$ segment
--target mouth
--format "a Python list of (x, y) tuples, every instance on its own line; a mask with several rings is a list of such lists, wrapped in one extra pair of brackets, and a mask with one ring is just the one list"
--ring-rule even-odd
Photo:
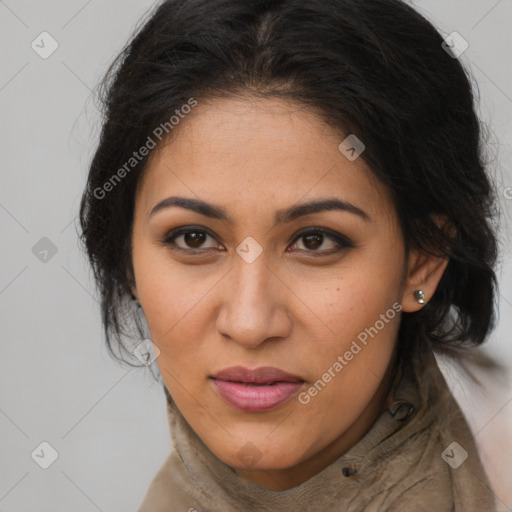
[(217, 373), (209, 378), (214, 388), (223, 400), (235, 408), (244, 412), (262, 412), (274, 409), (285, 403), (296, 394), (304, 384), (304, 379), (274, 367), (262, 367), (252, 370), (240, 366), (228, 368)]

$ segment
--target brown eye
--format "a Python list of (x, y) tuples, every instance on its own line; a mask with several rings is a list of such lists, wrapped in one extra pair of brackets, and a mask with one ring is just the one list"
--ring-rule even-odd
[(303, 252), (308, 252), (316, 256), (327, 255), (339, 252), (343, 249), (353, 247), (355, 246), (346, 238), (342, 235), (331, 232), (322, 228), (316, 228), (300, 234), (296, 237), (292, 246), (293, 248)]
[(204, 242), (207, 236), (205, 233), (199, 232), (190, 232), (182, 235), (184, 241), (187, 246), (194, 248), (200, 248), (200, 247)]
[[(213, 236), (203, 230), (191, 228), (180, 228), (168, 234), (168, 236), (162, 241), (166, 245), (172, 246), (176, 249), (185, 251), (190, 250), (197, 250), (217, 248), (217, 244)], [(214, 244), (209, 246), (204, 246), (209, 237), (213, 240)]]
[(312, 235), (308, 235), (303, 237), (304, 245), (306, 247), (309, 249), (317, 249), (321, 246), (323, 242), (324, 236), (323, 234), (314, 234)]

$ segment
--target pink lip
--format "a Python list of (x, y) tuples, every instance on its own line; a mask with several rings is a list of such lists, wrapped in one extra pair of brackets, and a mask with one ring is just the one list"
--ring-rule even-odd
[(245, 412), (263, 412), (277, 407), (286, 401), (302, 387), (304, 380), (299, 377), (272, 367), (262, 367), (252, 370), (238, 366), (222, 370), (211, 377), (213, 385), (225, 401), (236, 408)]

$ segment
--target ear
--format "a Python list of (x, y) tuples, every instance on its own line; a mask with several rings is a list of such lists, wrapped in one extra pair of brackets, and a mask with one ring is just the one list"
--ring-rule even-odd
[[(414, 312), (420, 310), (425, 304), (418, 303), (413, 293), (417, 290), (423, 290), (426, 304), (434, 294), (448, 264), (449, 258), (439, 256), (435, 256), (416, 249), (411, 249), (408, 260), (407, 269), (407, 274), (403, 290), (402, 300), (401, 300), (403, 312)], [(435, 223), (440, 227), (446, 225), (446, 219), (434, 216)], [(453, 231), (449, 234), (453, 235)]]

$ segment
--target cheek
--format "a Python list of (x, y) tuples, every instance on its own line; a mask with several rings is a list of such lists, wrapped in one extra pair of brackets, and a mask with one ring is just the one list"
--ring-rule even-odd
[(177, 265), (167, 254), (165, 250), (139, 246), (135, 246), (133, 253), (134, 272), (137, 285), (137, 293), (144, 311), (153, 342), (157, 345), (161, 352), (159, 359), (166, 359), (173, 360), (176, 355), (192, 351), (194, 344), (191, 340), (200, 340), (200, 333), (204, 331), (204, 323), (206, 316), (203, 309), (206, 302), (205, 295), (212, 285), (193, 267), (186, 269)]
[(311, 377), (300, 402), (305, 409), (311, 429), (319, 429), (328, 430), (327, 437), (338, 435), (340, 430), (347, 429), (364, 411), (377, 391), (384, 377), (392, 356), (399, 324), (399, 303), (381, 305), (365, 303), (368, 309), (360, 313), (361, 304), (354, 304), (354, 312), (349, 324), (345, 324), (340, 319), (336, 325), (336, 336), (331, 337), (330, 342), (322, 340), (322, 350), (310, 350)]
[(303, 316), (298, 322), (307, 323), (310, 330), (316, 322), (318, 327), (317, 331), (320, 339), (331, 340), (339, 340), (334, 345), (336, 350), (343, 349), (343, 343), (348, 342), (369, 327), (373, 326), (400, 297), (400, 272), (396, 265), (392, 266), (381, 260), (380, 262), (370, 262), (362, 264), (347, 265), (333, 273), (326, 279), (315, 279), (313, 275), (307, 278), (296, 279), (294, 283), (294, 293), (307, 308), (302, 307), (307, 316)]
[[(401, 306), (397, 300), (400, 296), (400, 277), (399, 266), (392, 261), (401, 261), (399, 254), (390, 256), (388, 260), (365, 261), (362, 265), (348, 265), (327, 285), (309, 287), (307, 304), (317, 315), (310, 320), (308, 331), (313, 331), (313, 323), (321, 326), (316, 337), (308, 346), (307, 352), (311, 370), (311, 382), (318, 382), (318, 391), (312, 390), (311, 403), (315, 402), (320, 409), (326, 406), (333, 415), (359, 410), (361, 404), (366, 404), (378, 387), (392, 355), (399, 326)], [(305, 289), (297, 293), (307, 293)]]

